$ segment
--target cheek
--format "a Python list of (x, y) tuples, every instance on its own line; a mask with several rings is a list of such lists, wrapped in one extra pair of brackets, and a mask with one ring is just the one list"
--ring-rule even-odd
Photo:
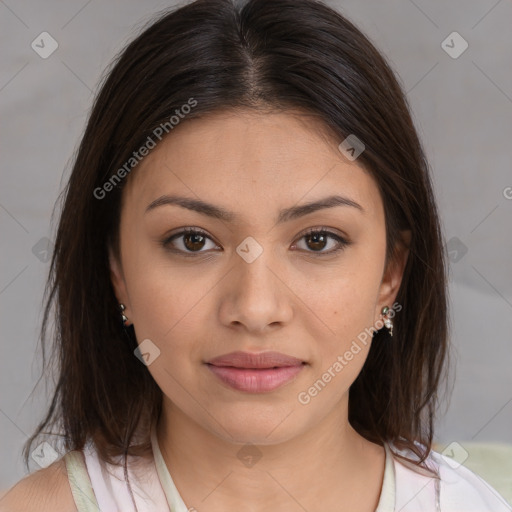
[(133, 320), (138, 332), (145, 337), (153, 338), (163, 345), (185, 343), (186, 339), (192, 337), (205, 323), (206, 319), (202, 318), (205, 307), (205, 299), (208, 291), (213, 285), (205, 275), (199, 282), (196, 277), (166, 266), (155, 266), (134, 280), (130, 289), (130, 298), (135, 314)]
[(132, 321), (146, 337), (154, 337), (163, 341), (177, 329), (182, 329), (181, 325), (188, 325), (193, 317), (201, 310), (201, 301), (214, 285), (215, 276), (211, 271), (199, 272), (192, 262), (188, 263), (174, 261), (157, 242), (147, 239), (148, 235), (141, 232), (138, 237), (139, 243), (133, 243), (127, 249), (125, 265), (125, 274), (132, 311)]
[(318, 312), (321, 321), (310, 321), (305, 327), (308, 331), (308, 337), (315, 340), (314, 355), (311, 377), (302, 388), (298, 398), (301, 404), (306, 404), (316, 410), (320, 411), (332, 409), (348, 390), (359, 374), (367, 358), (371, 344), (375, 295), (375, 287), (373, 279), (363, 280), (357, 273), (329, 281), (329, 285), (323, 288), (324, 293), (310, 294), (308, 304), (314, 312)]
[[(315, 347), (316, 361), (315, 373), (320, 378), (334, 382), (330, 389), (338, 395), (343, 389), (348, 388), (355, 379), (363, 366), (370, 347), (374, 317), (375, 305), (378, 295), (382, 263), (379, 259), (380, 253), (377, 249), (375, 259), (367, 258), (371, 251), (356, 251), (337, 268), (321, 276), (316, 276), (315, 285), (311, 287), (311, 282), (303, 283), (301, 293), (306, 299), (307, 309), (315, 314), (308, 313), (304, 327), (311, 339), (318, 340)], [(329, 372), (337, 377), (331, 378), (324, 372)]]
[(207, 292), (215, 283), (210, 284), (207, 275), (198, 279), (197, 273), (188, 272), (175, 268), (162, 258), (158, 258), (139, 249), (126, 260), (126, 278), (131, 307), (131, 321), (133, 321), (136, 338), (139, 345), (146, 340), (152, 341), (149, 345), (159, 356), (149, 365), (148, 369), (161, 389), (171, 397), (180, 392), (179, 387), (174, 389), (178, 382), (171, 375), (182, 381), (182, 375), (188, 374), (193, 370), (188, 366), (201, 358), (200, 347), (209, 341), (203, 339), (208, 332), (204, 327), (208, 320), (205, 311)]
[(380, 265), (354, 256), (351, 261), (345, 260), (344, 264), (321, 275), (316, 275), (314, 279), (303, 280), (298, 295), (304, 298), (304, 304), (317, 318), (319, 324), (323, 324), (326, 334), (338, 340), (346, 339), (356, 335), (360, 330), (373, 324), (374, 308), (378, 295), (380, 280)]
[[(184, 272), (182, 268), (174, 268), (167, 262), (153, 260), (152, 264), (141, 265), (141, 258), (138, 258), (137, 265), (133, 265), (129, 283), (130, 300), (134, 314), (133, 320), (136, 337), (139, 345), (149, 339), (158, 349), (158, 357), (148, 366), (148, 370), (160, 388), (173, 402), (186, 408), (190, 396), (184, 391), (183, 383), (187, 382), (187, 389), (190, 384), (192, 376), (196, 375), (198, 362), (204, 357), (204, 346), (210, 343), (210, 331), (205, 327), (211, 319), (212, 303), (207, 291), (214, 286), (206, 274), (199, 279), (196, 272)], [(142, 268), (148, 269), (142, 272)]]

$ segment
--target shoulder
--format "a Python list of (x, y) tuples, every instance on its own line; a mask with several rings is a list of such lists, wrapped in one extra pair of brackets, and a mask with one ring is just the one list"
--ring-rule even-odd
[(456, 505), (465, 504), (469, 510), (490, 510), (498, 512), (512, 512), (512, 508), (499, 493), (499, 492), (478, 475), (462, 464), (457, 463), (452, 459), (437, 452), (432, 451), (429, 456), (430, 460), (434, 461), (438, 466), (441, 479), (441, 484), (446, 496), (445, 503), (449, 506), (455, 507)]
[(46, 468), (33, 472), (21, 480), (5, 493), (0, 500), (0, 512), (23, 512), (35, 510), (42, 512), (77, 512), (68, 478), (65, 460), (61, 458)]
[[(441, 510), (449, 512), (454, 511), (479, 512), (483, 511), (504, 512), (512, 512), (512, 508), (499, 493), (484, 480), (462, 464), (458, 464), (454, 460), (435, 451), (431, 451), (426, 461), (427, 465), (439, 475), (438, 485), (440, 500)], [(436, 483), (433, 477), (424, 473), (413, 464), (404, 463), (402, 459), (394, 458), (397, 497), (401, 497), (406, 501), (413, 496), (420, 501), (423, 500), (427, 502), (433, 498), (436, 491)], [(414, 460), (416, 456), (409, 450), (399, 450), (394, 447), (394, 451)]]

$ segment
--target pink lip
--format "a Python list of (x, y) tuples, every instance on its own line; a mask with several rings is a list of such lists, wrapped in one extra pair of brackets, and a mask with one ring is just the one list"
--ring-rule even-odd
[(258, 393), (272, 391), (292, 380), (302, 369), (306, 363), (297, 358), (276, 352), (266, 352), (258, 354), (238, 351), (210, 360), (207, 365), (210, 370), (226, 384), (235, 389), (251, 393)]
[(270, 351), (257, 354), (248, 352), (236, 351), (212, 359), (207, 363), (217, 366), (229, 366), (239, 368), (253, 369), (258, 368), (269, 368), (300, 365), (304, 362), (297, 358), (280, 353)]

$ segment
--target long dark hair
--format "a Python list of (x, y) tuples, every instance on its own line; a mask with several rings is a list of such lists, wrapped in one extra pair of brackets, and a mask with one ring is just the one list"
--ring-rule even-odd
[(108, 246), (119, 256), (118, 232), (123, 184), (137, 169), (132, 153), (155, 137), (155, 128), (165, 126), (172, 137), (172, 116), (185, 112), (179, 122), (217, 112), (238, 109), (263, 109), (303, 112), (317, 117), (341, 141), (352, 133), (366, 145), (357, 162), (371, 172), (379, 188), (385, 208), (388, 262), (392, 258), (401, 230), (411, 230), (410, 252), (396, 301), (404, 308), (394, 319), (394, 337), (388, 337), (385, 329), (376, 333), (367, 360), (349, 392), (349, 422), (364, 437), (379, 444), (392, 441), (398, 450), (412, 449), (418, 467), (423, 464), (432, 446), (434, 418), (439, 404), (439, 387), (448, 366), (446, 272), (442, 235), (427, 162), (410, 114), (407, 100), (393, 70), (371, 42), (347, 19), (318, 0), (250, 0), (240, 5), (229, 0), (199, 0), (163, 13), (121, 52), (105, 75), (93, 107), (66, 187), (45, 294), (45, 305), (41, 336), (44, 369), (49, 366), (45, 349), (49, 319), (53, 310), (56, 322), (50, 361), (58, 366), (56, 388), (47, 414), (23, 449), (27, 468), (31, 446), (47, 427), (58, 425), (66, 450), (79, 450), (90, 437), (103, 460), (114, 464), (118, 455), (138, 455), (150, 449), (149, 428), (162, 412), (162, 393), (147, 369), (133, 354), (137, 344), (132, 326), (124, 329), (110, 277)]

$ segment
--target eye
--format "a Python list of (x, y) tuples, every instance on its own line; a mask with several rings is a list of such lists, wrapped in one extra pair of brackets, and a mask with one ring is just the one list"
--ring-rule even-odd
[(211, 241), (213, 244), (213, 248), (217, 247), (206, 233), (200, 229), (196, 228), (186, 228), (178, 233), (174, 234), (162, 242), (162, 245), (166, 248), (174, 252), (180, 252), (187, 256), (196, 253), (200, 253), (207, 252), (201, 250), (207, 245), (207, 241)]
[[(311, 228), (301, 236), (300, 240), (306, 240), (306, 251), (308, 252), (319, 253), (319, 255), (326, 255), (335, 253), (350, 245), (350, 242), (336, 233), (322, 227), (323, 228)], [(327, 251), (323, 251), (328, 244), (329, 239), (335, 242), (330, 244), (335, 246), (333, 249)], [(309, 246), (313, 250), (308, 250)], [(293, 247), (297, 247), (296, 243)]]
[[(185, 256), (190, 256), (207, 252), (208, 249), (214, 249), (218, 247), (206, 233), (206, 232), (198, 228), (186, 228), (181, 231), (174, 234), (162, 241), (163, 247), (171, 251), (179, 253)], [(301, 235), (300, 240), (306, 240), (305, 252), (317, 253), (321, 256), (336, 253), (352, 243), (347, 240), (336, 233), (326, 228), (311, 228)], [(331, 240), (331, 250), (325, 251), (325, 247), (329, 245), (329, 240)], [(209, 248), (206, 246), (209, 240), (213, 246)], [(292, 248), (298, 247), (298, 244), (294, 244)]]

